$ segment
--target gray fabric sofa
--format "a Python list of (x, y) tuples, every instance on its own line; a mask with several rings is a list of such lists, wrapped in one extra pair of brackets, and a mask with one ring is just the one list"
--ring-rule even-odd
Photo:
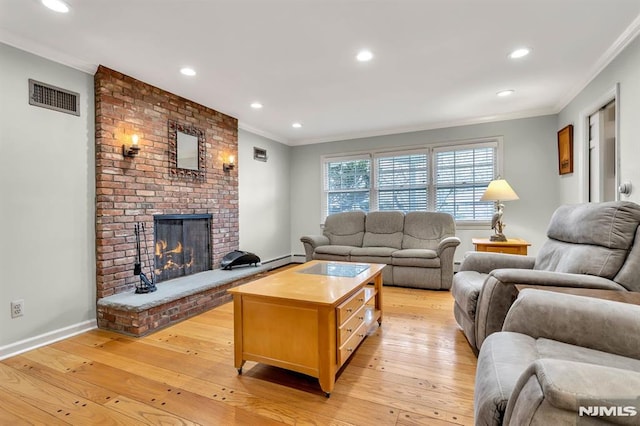
[(501, 330), (507, 312), (516, 296), (515, 285), (519, 284), (610, 289), (625, 291), (640, 291), (640, 205), (631, 202), (620, 201), (616, 202), (592, 203), (560, 206), (552, 216), (547, 233), (548, 238), (536, 257), (531, 257), (494, 253), (471, 253), (466, 256), (453, 280), (452, 293), (455, 300), (454, 315), (472, 347), (479, 351), (486, 336)]
[[(491, 335), (485, 341), (478, 356), (474, 399), (475, 419), (476, 425), (551, 425), (640, 424), (640, 306), (587, 297), (530, 289), (524, 289), (507, 314), (502, 331)], [(606, 407), (606, 410), (580, 411), (581, 407)], [(613, 408), (618, 415), (605, 416)]]
[(410, 212), (406, 214), (398, 211), (365, 213), (360, 210), (329, 215), (326, 219), (323, 230), (323, 235), (312, 235), (300, 237), (304, 246), (307, 261), (315, 259), (387, 264), (382, 273), (384, 284), (433, 289), (450, 289), (453, 275), (453, 259), (456, 248), (460, 243), (459, 238), (455, 237), (455, 222), (449, 214), (430, 212)]

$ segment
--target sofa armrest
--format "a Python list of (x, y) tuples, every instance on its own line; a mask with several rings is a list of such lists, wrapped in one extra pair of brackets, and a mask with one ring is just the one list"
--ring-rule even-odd
[(303, 236), (299, 239), (303, 244), (305, 251), (306, 261), (309, 261), (313, 259), (313, 254), (316, 247), (324, 245), (329, 245), (330, 241), (329, 238), (323, 235), (309, 235), (307, 236)]
[[(587, 425), (589, 419), (595, 422), (604, 422), (618, 424), (636, 425), (640, 419), (640, 405), (637, 397), (640, 386), (640, 372), (572, 361), (553, 359), (541, 359), (531, 364), (519, 378), (508, 402), (505, 413), (504, 424), (570, 424), (583, 417)], [(606, 407), (614, 415), (606, 415), (607, 411), (598, 408)]]
[(447, 237), (440, 241), (440, 242), (436, 250), (438, 257), (440, 257), (441, 256), (443, 251), (449, 248), (455, 248), (460, 245), (461, 241), (460, 238), (456, 237)]
[(591, 275), (567, 273), (537, 270), (509, 269), (499, 269), (491, 272), (491, 274), (498, 279), (500, 283), (507, 285), (510, 284), (514, 285), (518, 284), (542, 286), (567, 287), (618, 290), (627, 290), (615, 282), (606, 278)]
[(544, 338), (615, 354), (640, 360), (640, 305), (618, 302), (590, 297), (531, 289), (523, 289), (504, 320), (503, 331), (510, 331), (528, 335), (534, 338)]
[(475, 326), (477, 350), (479, 349), (487, 336), (502, 329), (504, 320), (509, 309), (518, 295), (515, 285), (519, 284), (530, 285), (541, 285), (561, 287), (574, 287), (619, 290), (625, 289), (613, 281), (600, 277), (581, 274), (572, 274), (546, 271), (515, 269), (499, 269), (491, 272), (486, 279), (480, 292), (476, 308)]
[(453, 269), (455, 251), (461, 240), (457, 237), (447, 237), (441, 240), (436, 250), (437, 255), (440, 259), (440, 289), (451, 289), (454, 271)]
[(464, 258), (460, 266), (460, 271), (469, 270), (487, 274), (496, 269), (506, 268), (533, 269), (535, 262), (535, 257), (499, 253), (481, 252), (468, 252)]

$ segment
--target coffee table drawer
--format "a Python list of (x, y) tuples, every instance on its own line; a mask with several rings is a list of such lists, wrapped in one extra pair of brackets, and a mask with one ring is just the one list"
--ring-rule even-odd
[(362, 323), (364, 319), (365, 306), (361, 306), (356, 313), (343, 324), (339, 328), (339, 335), (338, 346), (342, 346), (354, 333)]
[(340, 326), (353, 315), (360, 307), (364, 305), (365, 297), (365, 292), (364, 288), (356, 293), (350, 298), (337, 307), (337, 321)]
[(367, 327), (363, 321), (356, 330), (344, 344), (339, 348), (338, 355), (338, 365), (340, 366), (351, 356), (358, 346), (362, 341), (366, 335)]

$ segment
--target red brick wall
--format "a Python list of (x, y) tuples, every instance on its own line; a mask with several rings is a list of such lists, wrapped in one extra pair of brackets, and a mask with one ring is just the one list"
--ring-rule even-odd
[[(238, 248), (238, 168), (223, 173), (223, 164), (231, 154), (237, 159), (237, 119), (185, 99), (100, 65), (95, 75), (96, 129), (96, 247), (97, 298), (101, 298), (133, 289), (139, 278), (133, 275), (135, 252), (134, 222), (144, 222), (146, 229), (147, 245), (153, 256), (153, 214), (194, 214), (209, 213), (213, 215), (211, 230), (212, 266), (217, 268), (223, 255)], [(206, 134), (206, 154), (205, 177), (204, 181), (181, 177), (174, 177), (169, 174), (168, 119), (203, 129)], [(132, 134), (139, 135), (140, 152), (135, 158), (123, 158), (122, 145), (129, 142)], [(148, 273), (150, 265), (145, 259), (144, 271)]]

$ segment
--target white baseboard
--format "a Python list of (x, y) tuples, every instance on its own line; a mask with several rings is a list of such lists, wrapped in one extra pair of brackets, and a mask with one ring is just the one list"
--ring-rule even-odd
[(88, 331), (97, 328), (97, 319), (93, 319), (87, 321), (42, 334), (34, 337), (23, 340), (4, 346), (0, 346), (0, 360), (1, 360), (50, 344)]
[(306, 255), (302, 254), (292, 254), (291, 257), (292, 263), (305, 263), (306, 261)]

